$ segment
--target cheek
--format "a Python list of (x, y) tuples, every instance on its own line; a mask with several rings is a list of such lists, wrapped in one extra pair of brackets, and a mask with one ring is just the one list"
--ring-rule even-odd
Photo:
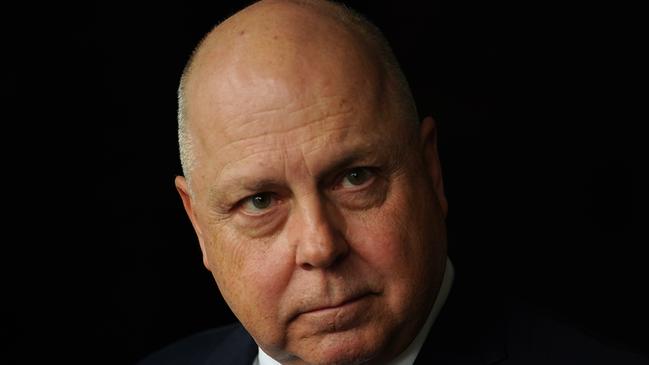
[[(233, 231), (222, 230), (218, 234), (214, 233), (207, 251), (210, 259), (210, 269), (223, 296), (233, 312), (246, 328), (257, 338), (270, 342), (275, 342), (280, 340), (282, 329), (277, 317), (279, 306), (290, 276), (289, 256), (287, 252), (277, 252), (282, 246), (265, 241), (253, 240), (242, 236)], [(273, 334), (269, 329), (277, 329)]]
[(404, 199), (399, 196), (394, 196), (385, 201), (381, 207), (358, 213), (352, 213), (346, 218), (348, 230), (347, 236), (355, 251), (376, 269), (393, 277), (400, 274), (412, 264), (410, 260), (419, 253), (421, 246), (421, 235), (416, 230), (420, 229), (412, 220), (410, 212), (405, 209)]
[(353, 248), (364, 261), (377, 272), (380, 273), (384, 282), (399, 281), (407, 276), (409, 256), (412, 251), (410, 239), (406, 236), (407, 231), (398, 218), (384, 211), (369, 215), (362, 223), (351, 222), (350, 226), (354, 232), (349, 235)]
[(348, 218), (349, 238), (358, 254), (371, 268), (374, 272), (380, 274), (388, 304), (394, 312), (405, 313), (422, 298), (421, 294), (430, 291), (441, 272), (442, 261), (446, 259), (443, 240), (443, 227), (433, 220), (437, 219), (428, 208), (434, 205), (419, 204), (412, 193), (396, 191), (386, 200), (382, 206)]

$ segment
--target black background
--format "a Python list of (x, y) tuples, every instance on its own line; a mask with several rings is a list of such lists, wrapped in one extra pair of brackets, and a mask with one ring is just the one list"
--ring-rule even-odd
[[(231, 1), (208, 5), (105, 5), (7, 8), (2, 17), (5, 49), (3, 135), (5, 214), (2, 346), (1, 363), (25, 363), (56, 358), (69, 363), (130, 364), (151, 351), (188, 334), (234, 320), (203, 265), (197, 243), (173, 185), (174, 176), (181, 173), (176, 142), (176, 86), (185, 61), (204, 33), (248, 2)], [(642, 94), (637, 65), (641, 65), (633, 10), (605, 5), (575, 6), (526, 1), (525, 5), (398, 2), (348, 2), (384, 30), (410, 82), (422, 116), (433, 115), (439, 124), (439, 143), (450, 210), (448, 219), (450, 255), (458, 271), (469, 272), (497, 291), (512, 292), (605, 340), (647, 353), (647, 284), (646, 183), (641, 177), (648, 164), (639, 147), (644, 143), (639, 127), (646, 113), (636, 110)]]

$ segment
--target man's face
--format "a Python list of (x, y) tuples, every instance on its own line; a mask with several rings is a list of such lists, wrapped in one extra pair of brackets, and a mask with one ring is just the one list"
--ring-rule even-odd
[(212, 272), (223, 296), (241, 322), (265, 351), (284, 363), (341, 363), (372, 358), (378, 363), (397, 354), (413, 339), (429, 312), (441, 280), (446, 254), (443, 215), (433, 181), (439, 178), (436, 165), (429, 160), (435, 149), (428, 132), (413, 132), (398, 115), (393, 100), (388, 100), (378, 73), (359, 76), (347, 74), (294, 78), (244, 71), (240, 64), (224, 73), (228, 82), (212, 82), (209, 77), (193, 86), (191, 108), (192, 130), (196, 146), (197, 166), (192, 175), (193, 198), (189, 196), (183, 179), (176, 181), (200, 240), (206, 266)]

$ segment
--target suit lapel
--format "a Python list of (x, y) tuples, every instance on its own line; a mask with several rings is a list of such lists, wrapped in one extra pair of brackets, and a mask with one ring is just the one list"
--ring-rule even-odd
[(257, 355), (258, 347), (252, 338), (242, 326), (238, 325), (226, 339), (219, 344), (208, 358), (204, 365), (251, 365)]

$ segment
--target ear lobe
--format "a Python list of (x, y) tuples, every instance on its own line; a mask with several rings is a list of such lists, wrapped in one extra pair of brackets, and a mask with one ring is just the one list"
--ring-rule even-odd
[(446, 218), (448, 209), (448, 204), (445, 196), (442, 175), (441, 165), (437, 148), (437, 131), (434, 119), (430, 115), (421, 122), (420, 131), (420, 144), (422, 149), (424, 161), (427, 170), (430, 177), (444, 218)]
[(197, 235), (205, 267), (210, 270), (208, 258), (202, 232), (199, 225), (198, 221), (194, 213), (192, 197), (189, 191), (189, 188), (186, 179), (182, 176), (177, 176), (175, 179), (175, 185), (178, 192), (180, 196), (185, 210)]

